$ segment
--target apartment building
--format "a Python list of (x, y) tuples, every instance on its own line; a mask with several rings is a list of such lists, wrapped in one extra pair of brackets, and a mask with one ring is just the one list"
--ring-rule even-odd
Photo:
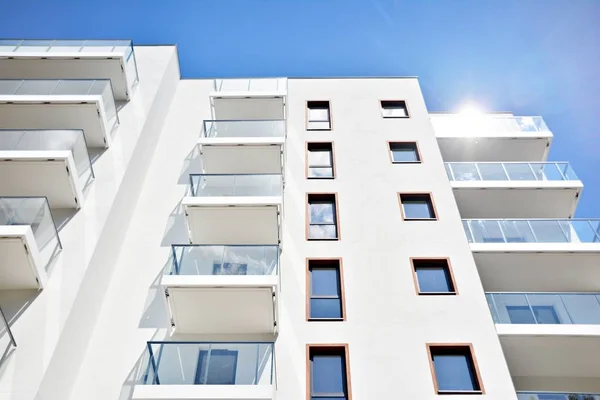
[(376, 398), (439, 399), (599, 400), (600, 396), (600, 288), (595, 279), (600, 257), (600, 221), (573, 218), (583, 185), (567, 162), (547, 162), (552, 135), (542, 118), (507, 114), (429, 114), (417, 78), (337, 78), (180, 79), (175, 46), (131, 46), (131, 42), (5, 41), (0, 42), (0, 224), (0, 300), (5, 323), (0, 326), (0, 400), (60, 400), (69, 399), (170, 400), (371, 399)]

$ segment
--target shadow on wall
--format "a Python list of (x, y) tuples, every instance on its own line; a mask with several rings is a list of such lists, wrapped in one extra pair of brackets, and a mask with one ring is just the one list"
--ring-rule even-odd
[(161, 281), (164, 271), (171, 269), (172, 260), (169, 256), (169, 259), (161, 270), (158, 276), (154, 280), (150, 288), (149, 289), (143, 314), (139, 323), (139, 328), (146, 328), (169, 329), (169, 320), (166, 301), (163, 288), (161, 286)]
[[(118, 400), (132, 400), (135, 385), (141, 381), (145, 373), (148, 366), (148, 358), (147, 343), (143, 343), (140, 347), (141, 353), (139, 357), (123, 383), (120, 395), (119, 394)], [(157, 336), (159, 336), (161, 331), (158, 329), (150, 340), (163, 340)]]
[(185, 243), (189, 243), (189, 234), (182, 205), (181, 206), (181, 200), (172, 211), (169, 216), (161, 244), (162, 247), (169, 247), (173, 244)]
[(177, 183), (181, 185), (190, 185), (190, 180), (189, 175), (192, 174), (203, 173), (203, 168), (202, 159), (199, 145), (196, 145), (186, 156), (184, 160), (181, 172)]

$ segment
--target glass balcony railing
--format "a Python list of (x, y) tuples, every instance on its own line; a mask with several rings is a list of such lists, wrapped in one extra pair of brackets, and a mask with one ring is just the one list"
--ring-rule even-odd
[(263, 91), (268, 91), (272, 92), (279, 91), (287, 91), (287, 78), (234, 78), (232, 79), (214, 79), (214, 91), (220, 92), (224, 92)]
[(123, 55), (126, 61), (127, 75), (133, 77), (132, 83), (138, 82), (138, 75), (132, 40), (24, 40), (0, 39), (0, 53), (100, 53), (113, 53)]
[(204, 120), (204, 127), (203, 136), (209, 138), (238, 138), (261, 137), (285, 137), (285, 120), (231, 120), (227, 121), (221, 120)]
[(577, 176), (571, 167), (567, 162), (541, 162), (532, 163), (510, 162), (452, 162), (450, 163), (445, 163), (446, 170), (448, 177), (451, 181), (553, 181), (578, 180)]
[(27, 79), (23, 80), (11, 79), (0, 79), (0, 95), (39, 95), (44, 96), (49, 95), (56, 96), (65, 95), (69, 96), (78, 95), (100, 95), (102, 98), (110, 131), (119, 123), (117, 112), (111, 81), (107, 79), (88, 80), (76, 79), (47, 80), (45, 79)]
[(4, 130), (0, 129), (0, 151), (42, 151), (65, 150), (71, 151), (76, 167), (76, 172), (78, 179), (84, 187), (93, 179), (94, 175), (84, 135), (82, 130)]
[(487, 293), (486, 297), (495, 323), (502, 324), (600, 324), (600, 293), (511, 293)]
[(191, 174), (190, 179), (192, 196), (199, 197), (240, 196), (281, 196), (283, 191), (281, 174), (240, 174), (236, 175), (202, 174)]
[(524, 219), (502, 220), (489, 219), (485, 220), (462, 220), (469, 243), (600, 243), (600, 219), (534, 219), (528, 220)]
[(166, 270), (166, 274), (173, 275), (274, 275), (278, 274), (279, 258), (279, 247), (274, 245), (172, 245), (172, 251), (173, 261), (171, 269)]
[(600, 400), (600, 394), (582, 393), (548, 392), (528, 392), (518, 391), (517, 396), (518, 400)]
[(59, 238), (57, 229), (46, 198), (44, 197), (0, 197), (0, 225), (29, 225), (32, 231), (40, 253), (41, 261), (47, 266), (49, 262), (58, 250), (62, 249), (62, 245)]
[(471, 136), (501, 134), (533, 132), (543, 132), (547, 134), (550, 132), (542, 117), (536, 116), (502, 116), (488, 115), (484, 114), (480, 115), (445, 114), (443, 115), (432, 115), (430, 119), (436, 134), (450, 136), (454, 135), (461, 136)]
[(147, 353), (145, 357), (146, 367), (139, 383), (146, 385), (272, 385), (274, 370), (273, 343), (266, 342), (226, 343), (192, 342), (148, 342)]

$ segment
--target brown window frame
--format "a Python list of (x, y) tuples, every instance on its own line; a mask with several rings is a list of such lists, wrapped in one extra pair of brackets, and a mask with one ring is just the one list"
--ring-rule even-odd
[[(485, 390), (481, 376), (480, 370), (472, 343), (426, 343), (427, 354), (434, 387), (434, 392), (438, 395), (485, 395)], [(438, 384), (433, 358), (435, 352), (432, 352), (432, 348), (439, 349), (443, 349), (448, 352), (457, 351), (463, 351), (466, 349), (470, 358), (473, 373), (477, 384), (480, 388), (478, 390), (468, 391), (446, 391), (444, 390), (440, 391)]]
[[(307, 100), (305, 106), (305, 129), (308, 131), (333, 131), (333, 126), (332, 109), (330, 100)], [(329, 118), (329, 128), (309, 128), (309, 103), (327, 103), (328, 114)]]
[[(398, 198), (402, 219), (405, 221), (438, 221), (439, 219), (438, 214), (435, 203), (433, 198), (433, 194), (430, 192), (420, 192), (416, 193), (408, 192), (398, 193)], [(402, 200), (402, 196), (417, 197), (427, 197), (428, 199), (434, 216), (430, 218), (407, 218), (404, 210), (404, 206)]]
[[(316, 321), (339, 321), (341, 322), (346, 321), (345, 289), (344, 281), (343, 264), (342, 258), (306, 258), (306, 271), (305, 269), (306, 277), (306, 299), (305, 306), (306, 314), (306, 320), (311, 322)], [(335, 263), (338, 270), (340, 290), (340, 298), (342, 318), (315, 318), (311, 317), (310, 312), (311, 288), (311, 262), (319, 263), (323, 264), (322, 268), (331, 268), (331, 266), (326, 266), (327, 263)]]
[[(430, 296), (455, 296), (459, 294), (455, 279), (451, 262), (449, 258), (427, 257), (411, 257), (410, 260), (411, 267), (415, 288), (417, 295)], [(447, 268), (447, 275), (454, 291), (446, 292), (421, 292), (418, 279), (417, 272), (416, 273), (417, 268), (436, 268), (440, 267), (436, 265), (426, 266), (420, 266), (415, 264), (420, 262), (429, 263), (446, 262), (443, 267)]]
[[(335, 150), (333, 141), (306, 141), (305, 144), (305, 175), (306, 179), (313, 179), (317, 180), (322, 179), (336, 179), (336, 169)], [(309, 148), (312, 144), (317, 146), (321, 145), (325, 147), (325, 146), (330, 145), (331, 156), (332, 164), (331, 168), (332, 168), (332, 177), (319, 177), (309, 176), (310, 167), (309, 162)]]
[(311, 400), (312, 396), (311, 390), (312, 386), (311, 361), (311, 350), (315, 349), (324, 353), (338, 351), (343, 354), (344, 360), (346, 387), (347, 392), (346, 395), (347, 400), (352, 400), (351, 376), (350, 367), (349, 348), (348, 344), (306, 344), (306, 396), (307, 400)]
[[(305, 201), (306, 205), (306, 233), (306, 240), (311, 241), (337, 241), (341, 240), (341, 231), (339, 211), (338, 201), (338, 197), (337, 193), (316, 193), (306, 193), (306, 197)], [(333, 196), (334, 202), (335, 221), (336, 231), (337, 234), (335, 238), (310, 238), (310, 198), (314, 196), (324, 198), (329, 196)]]
[[(407, 119), (411, 118), (411, 114), (409, 110), (408, 103), (406, 100), (395, 100), (387, 99), (383, 100), (383, 99), (379, 101), (380, 105), (380, 111), (382, 118), (387, 119)], [(399, 103), (403, 103), (405, 111), (406, 111), (406, 116), (385, 116), (383, 112), (384, 108), (384, 103), (395, 103), (393, 102)]]
[[(413, 142), (407, 141), (387, 141), (388, 153), (390, 160), (391, 164), (419, 164), (423, 163), (423, 159), (418, 142), (414, 141)], [(417, 157), (417, 161), (394, 161), (392, 153), (392, 145), (405, 145), (407, 144), (412, 145), (414, 144)]]

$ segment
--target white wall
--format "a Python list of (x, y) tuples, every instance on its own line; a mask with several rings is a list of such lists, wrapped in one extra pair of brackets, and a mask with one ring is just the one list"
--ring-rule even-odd
[(151, 139), (154, 131), (162, 125), (173, 89), (180, 80), (176, 49), (172, 47), (143, 47), (135, 49), (140, 76), (140, 81), (132, 100), (124, 105), (119, 112), (121, 125), (114, 134), (111, 148), (107, 150), (91, 150), (96, 178), (85, 194), (85, 204), (81, 210), (53, 210), (64, 249), (50, 269), (48, 283), (44, 291), (0, 291), (0, 304), (10, 320), (18, 345), (1, 364), (0, 371), (0, 400), (53, 399), (66, 400), (79, 368), (79, 364), (96, 321), (98, 308), (105, 297), (107, 284), (114, 270), (114, 263), (110, 260), (117, 255), (123, 243), (121, 239), (127, 228), (127, 222), (138, 197), (138, 190), (145, 173), (145, 159), (150, 157), (153, 149)]

